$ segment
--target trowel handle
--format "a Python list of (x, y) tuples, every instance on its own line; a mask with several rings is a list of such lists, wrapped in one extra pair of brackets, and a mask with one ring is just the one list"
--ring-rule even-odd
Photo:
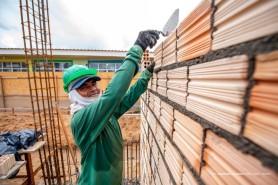
[(161, 31), (158, 31), (158, 33), (165, 37), (169, 35), (168, 34)]

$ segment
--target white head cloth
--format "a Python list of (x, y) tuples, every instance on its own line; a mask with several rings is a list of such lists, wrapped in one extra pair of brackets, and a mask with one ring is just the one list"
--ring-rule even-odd
[(74, 90), (71, 90), (69, 94), (69, 98), (71, 102), (70, 109), (71, 107), (70, 115), (71, 113), (71, 116), (77, 111), (93, 103), (101, 96), (101, 91), (98, 97), (84, 97), (79, 94), (76, 90), (77, 89), (72, 89)]

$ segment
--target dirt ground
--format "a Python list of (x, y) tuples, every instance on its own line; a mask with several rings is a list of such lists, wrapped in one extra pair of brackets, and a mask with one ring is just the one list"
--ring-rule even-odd
[[(0, 111), (0, 133), (11, 131), (15, 131), (27, 129), (34, 129), (34, 120), (32, 112), (20, 112), (20, 111), (12, 113), (11, 111), (7, 112)], [(124, 115), (119, 119), (119, 123), (121, 128), (124, 142), (139, 141), (140, 129), (140, 115)], [(63, 121), (66, 127), (67, 133), (69, 137), (71, 146), (75, 144), (71, 133), (70, 124), (70, 115), (68, 110), (63, 110), (62, 113)], [(38, 153), (33, 153), (32, 158), (33, 168), (36, 169), (36, 167), (40, 165), (40, 162)], [(62, 129), (62, 127), (60, 127), (62, 133), (61, 138), (63, 145), (67, 145), (66, 139)], [(36, 183), (41, 180), (42, 176), (41, 172), (36, 175)], [(22, 175), (26, 174), (25, 168), (21, 168), (18, 175)], [(78, 166), (80, 167), (80, 155), (81, 154), (77, 155)], [(55, 126), (57, 132), (58, 128), (59, 127)], [(67, 149), (62, 150), (65, 152)]]
[[(0, 112), (0, 133), (2, 133), (10, 131), (15, 131), (27, 129), (34, 129), (34, 123), (33, 114), (30, 112), (15, 112), (14, 114), (11, 112)], [(119, 123), (121, 128), (124, 141), (125, 142), (133, 141), (137, 141), (139, 140), (140, 130), (140, 116), (138, 115), (124, 115), (119, 119)], [(62, 111), (62, 115), (64, 123), (66, 127), (68, 135), (70, 139), (70, 143), (74, 145), (74, 141), (71, 133), (70, 126), (70, 116), (69, 111)], [(62, 139), (62, 143), (65, 143), (66, 141), (64, 133), (61, 134)]]

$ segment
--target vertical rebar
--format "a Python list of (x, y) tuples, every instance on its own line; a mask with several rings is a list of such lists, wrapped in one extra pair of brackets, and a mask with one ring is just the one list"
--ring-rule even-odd
[[(58, 94), (58, 85), (57, 76), (55, 76), (54, 71), (54, 64), (52, 52), (52, 45), (50, 29), (50, 19), (49, 15), (48, 0), (46, 0), (47, 11), (48, 35), (49, 45), (50, 59), (52, 66), (52, 80), (54, 92), (54, 99), (56, 103), (59, 103)], [(58, 134), (58, 138), (57, 138), (60, 142), (60, 154), (62, 165), (62, 169), (64, 180), (64, 182), (66, 182), (65, 177), (64, 163), (63, 154), (62, 142), (61, 138), (60, 121), (61, 120), (57, 119)], [(76, 153), (75, 154), (76, 156)], [(77, 162), (77, 159), (76, 160)]]
[(126, 146), (127, 146), (127, 179), (129, 179), (129, 161), (128, 152), (129, 151), (128, 147), (129, 149), (128, 145), (129, 147), (128, 142)]
[(66, 151), (67, 161), (68, 169), (68, 173), (69, 175), (70, 173), (69, 178), (70, 183), (72, 183), (71, 170), (70, 155), (69, 157), (70, 153), (69, 155), (69, 149), (67, 145), (66, 147)]
[(136, 143), (136, 148), (135, 146), (136, 150), (136, 155), (135, 162), (136, 160), (135, 167), (135, 175), (136, 173), (135, 179), (138, 180), (137, 171), (137, 151), (138, 153), (137, 148), (138, 143)]
[(131, 160), (131, 179), (130, 177), (131, 181), (133, 177), (133, 144), (135, 143), (131, 142), (131, 155), (130, 153), (131, 157), (130, 156)]
[[(33, 21), (35, 38), (35, 42), (36, 46), (35, 44), (36, 48), (35, 46), (37, 52), (36, 55), (37, 59), (39, 57), (38, 52), (38, 41), (37, 32), (36, 21), (35, 10), (34, 5), (34, 1), (32, 0), (32, 6), (31, 10), (32, 8), (33, 17)], [(45, 177), (45, 174), (44, 163), (42, 162), (42, 158), (40, 155), (40, 158), (42, 166), (43, 176)], [(39, 115), (39, 120), (40, 120), (39, 123), (41, 131), (43, 130), (41, 122), (41, 119)], [(38, 104), (38, 115), (39, 113), (40, 115), (40, 109)], [(42, 89), (42, 86), (40, 82), (40, 89)], [(32, 35), (29, 36), (31, 40), (32, 36)], [(42, 139), (44, 140), (43, 136)], [(29, 14), (28, 11), (27, 14)], [(34, 79), (36, 79), (35, 77)], [(38, 101), (36, 102), (38, 103)], [(44, 177), (44, 181), (45, 179)], [(44, 150), (45, 152), (45, 149)]]
[[(36, 120), (34, 102), (32, 89), (31, 82), (31, 78), (29, 68), (29, 64), (28, 60), (29, 56), (28, 57), (28, 52), (30, 52), (31, 57), (31, 61), (33, 61), (33, 52), (31, 36), (32, 36), (31, 31), (30, 23), (29, 12), (28, 0), (26, 0), (25, 6), (25, 10), (27, 15), (27, 21), (25, 22), (23, 18), (24, 16), (23, 12), (24, 8), (22, 4), (22, 0), (20, 0), (20, 4), (21, 20), (23, 36), (24, 45), (25, 57), (28, 68), (27, 72), (29, 83), (29, 87), (31, 100), (31, 104), (33, 112), (34, 125), (36, 132), (37, 130)], [(25, 31), (25, 23), (27, 23), (28, 29), (29, 37), (27, 37), (26, 38)], [(43, 164), (40, 149), (39, 151), (40, 159), (42, 165), (43, 167)], [(29, 43), (30, 45), (28, 49), (27, 45), (27, 40), (29, 38)], [(36, 89), (36, 77), (34, 74), (35, 87)], [(38, 94), (36, 92), (35, 96), (37, 100), (38, 100)], [(43, 147), (44, 153), (45, 155), (45, 147)], [(39, 121), (41, 124), (40, 115), (39, 117)], [(38, 101), (37, 102), (37, 106), (40, 107), (38, 105)], [(47, 173), (49, 174), (49, 172), (47, 169)], [(38, 107), (38, 111), (40, 111), (40, 110)]]
[(140, 168), (141, 164), (141, 159), (140, 161), (141, 157), (141, 151), (140, 153), (141, 150), (140, 143), (141, 145), (140, 138), (141, 140), (140, 136), (139, 134), (139, 150), (138, 148), (139, 152), (138, 155), (139, 153), (139, 174), (138, 172), (139, 176), (138, 176), (140, 180), (141, 172), (141, 166)]
[[(46, 66), (45, 74), (47, 77), (46, 84), (48, 88), (47, 94), (48, 98), (48, 103), (49, 109), (48, 109), (50, 117), (50, 122), (52, 137), (54, 136), (52, 142), (54, 150), (54, 158), (55, 168), (58, 178), (58, 183), (62, 183), (60, 181), (60, 171), (59, 162), (58, 147), (57, 142), (58, 144), (58, 138), (60, 139), (60, 135), (57, 137), (55, 126), (54, 112), (52, 91), (50, 90), (54, 90), (54, 99), (56, 102), (57, 98), (55, 89), (54, 72), (54, 66), (52, 56), (52, 51), (50, 39), (50, 29), (49, 24), (50, 26), (49, 19), (48, 7), (48, 3), (47, 1), (44, 5), (44, 1), (42, 1), (43, 25), (43, 34), (45, 42), (44, 41), (45, 52), (45, 56), (44, 54), (45, 59), (46, 63), (45, 61), (44, 67)], [(50, 79), (52, 78), (52, 82), (53, 87), (52, 88)], [(50, 51), (50, 57), (48, 54), (48, 50)], [(51, 60), (50, 64), (49, 63), (49, 56)], [(52, 75), (50, 78), (50, 70)], [(60, 131), (59, 125), (58, 127), (58, 131)], [(50, 65), (51, 67), (49, 70)]]
[[(75, 145), (74, 149), (74, 153), (76, 158), (75, 159), (77, 165), (77, 147)], [(76, 171), (75, 177), (76, 175), (76, 181), (78, 181), (79, 175), (78, 177), (79, 173), (78, 175)]]
[[(64, 166), (62, 144), (59, 120), (57, 118), (55, 113), (53, 103), (58, 101), (57, 90), (55, 84), (57, 84), (54, 77), (54, 65), (52, 53), (52, 47), (50, 33), (50, 24), (49, 17), (48, 0), (19, 0), (20, 4), (21, 21), (24, 45), (25, 58), (28, 68), (27, 70), (30, 94), (32, 110), (33, 110), (33, 117), (35, 130), (38, 131), (38, 127), (41, 131), (46, 130), (46, 138), (47, 142), (46, 146), (43, 146), (43, 152), (39, 151), (40, 160), (45, 184), (54, 184), (54, 176), (58, 184), (61, 184), (61, 176), (60, 171), (63, 172), (64, 183), (66, 183), (66, 176)], [(60, 169), (60, 161), (62, 165), (62, 169)], [(41, 140), (46, 140), (43, 136)], [(39, 66), (42, 62), (43, 66)], [(35, 73), (37, 69), (39, 73)], [(57, 126), (55, 123), (57, 119)], [(48, 180), (46, 183), (46, 177)]]
[[(52, 139), (53, 141), (53, 137), (50, 138), (49, 134), (48, 133), (50, 132), (51, 134), (52, 130), (49, 131), (47, 118), (47, 114), (46, 110), (44, 90), (45, 90), (47, 94), (47, 86), (46, 82), (44, 86), (43, 85), (42, 76), (41, 69), (41, 68), (38, 64), (39, 68), (38, 69), (39, 75), (41, 95), (42, 105), (43, 109), (44, 125), (46, 129), (46, 133), (48, 150), (48, 156), (47, 160), (49, 160), (49, 163), (46, 164), (49, 164), (50, 162), (49, 169), (50, 167), (51, 176), (47, 177), (49, 178), (53, 177), (54, 177), (53, 167), (51, 157), (51, 151), (50, 144)], [(41, 23), (43, 18), (42, 17), (41, 11), (43, 11), (43, 7), (40, 6), (40, 2), (39, 0), (37, 5), (38, 7), (38, 17), (40, 33), (40, 46), (37, 43), (37, 63), (38, 63), (42, 60), (43, 64), (44, 62), (44, 49), (43, 45), (44, 41), (43, 36), (43, 28)], [(36, 68), (37, 66), (34, 60), (32, 60), (34, 70), (33, 71), (36, 80)], [(41, 115), (40, 108), (38, 106), (39, 114), (39, 118)], [(54, 185), (54, 179), (52, 178), (52, 182)], [(35, 26), (33, 27), (36, 27), (37, 26), (34, 21)], [(45, 80), (46, 79), (46, 75), (44, 75)], [(36, 91), (39, 89), (35, 88)], [(40, 51), (39, 46), (41, 49)], [(44, 71), (46, 70), (44, 69), (43, 69)], [(48, 108), (49, 110), (49, 105)]]
[(123, 152), (123, 165), (122, 163), (123, 167), (122, 178), (123, 176), (122, 182), (124, 182), (125, 177), (126, 179), (125, 174), (125, 170), (126, 172), (125, 167), (125, 157), (126, 159), (125, 154), (125, 145), (124, 143)]

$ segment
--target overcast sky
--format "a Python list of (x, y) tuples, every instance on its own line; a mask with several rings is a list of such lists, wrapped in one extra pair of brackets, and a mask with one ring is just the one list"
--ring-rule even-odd
[[(127, 50), (132, 46), (141, 30), (152, 29), (161, 30), (175, 9), (179, 8), (180, 12), (180, 22), (199, 4), (201, 0), (142, 0), (138, 1), (124, 0), (48, 0), (49, 5), (50, 23), (50, 28), (53, 48), (74, 49), (89, 49), (112, 50)], [(19, 3), (19, 0), (0, 0), (0, 48), (23, 48), (22, 32)], [(164, 39), (162, 38), (160, 42)]]

